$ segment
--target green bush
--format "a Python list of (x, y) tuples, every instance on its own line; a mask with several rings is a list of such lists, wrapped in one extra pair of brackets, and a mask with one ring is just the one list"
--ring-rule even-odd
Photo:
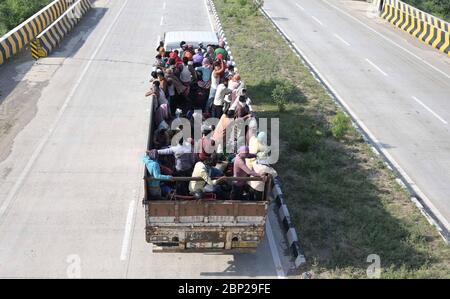
[(285, 81), (281, 83), (278, 83), (272, 92), (272, 98), (273, 102), (277, 105), (279, 112), (283, 112), (286, 110), (286, 106), (289, 102), (295, 91), (295, 86), (293, 86), (290, 82), (286, 81)]
[(4, 35), (7, 31), (11, 30), (31, 16), (51, 2), (50, 0), (0, 0), (0, 35)]
[(241, 7), (243, 7), (247, 5), (248, 5), (248, 0), (239, 0), (239, 3)]
[(332, 126), (331, 130), (333, 135), (336, 139), (342, 139), (346, 134), (349, 130), (351, 125), (350, 119), (342, 112), (341, 111), (336, 114), (336, 115), (332, 121)]

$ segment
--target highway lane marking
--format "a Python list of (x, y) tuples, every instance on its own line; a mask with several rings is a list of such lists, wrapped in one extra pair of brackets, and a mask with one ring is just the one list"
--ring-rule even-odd
[(447, 126), (448, 122), (446, 121), (436, 113), (430, 108), (417, 98), (418, 97), (412, 96), (413, 99), (427, 110)]
[(168, 3), (164, 2), (163, 5), (163, 10), (167, 9), (166, 8), (166, 4)]
[(415, 54), (384, 35), (355, 17), (338, 7), (330, 3), (326, 0), (321, 0), (326, 3), (330, 6), (334, 8), (347, 16), (351, 18), (368, 29), (399, 48), (403, 50), (415, 58), (419, 60), (434, 70), (438, 72), (448, 78), (450, 78), (450, 75), (436, 67), (431, 64), (424, 59)]
[(379, 67), (377, 65), (367, 58), (365, 60), (375, 68), (381, 73), (385, 76), (387, 77), (389, 75), (386, 73)]
[(267, 215), (266, 226), (266, 232), (270, 250), (271, 251), (274, 264), (278, 279), (279, 278), (286, 278), (278, 251), (274, 238), (271, 223), (270, 225), (269, 215)]
[(305, 8), (300, 5), (301, 4), (295, 3), (296, 6), (303, 11), (305, 11)]
[(107, 37), (117, 22), (128, 2), (128, 0), (125, 0), (121, 8), (99, 43), (98, 44), (94, 52), (90, 57), (87, 63), (68, 96), (60, 109), (57, 114), (56, 118), (51, 125), (49, 129), (40, 142), (37, 147), (32, 154), (25, 167), (19, 176), (16, 182), (6, 198), (0, 208), (0, 218), (2, 218), (13, 199), (22, 185), (41, 152), (46, 144), (53, 133), (61, 118), (69, 104), (73, 98), (77, 90), (88, 71), (91, 65), (104, 43)]
[(164, 17), (165, 16), (161, 16), (160, 25), (161, 27), (163, 25)]
[(123, 237), (121, 253), (120, 258), (121, 262), (126, 260), (128, 256), (128, 252), (130, 241), (131, 233), (134, 221), (135, 210), (136, 202), (135, 200), (132, 200), (129, 205), (129, 207), (125, 226), (124, 237)]
[(351, 46), (350, 43), (349, 43), (340, 36), (338, 34), (334, 34), (334, 36), (346, 45), (349, 46)]
[(322, 26), (324, 26), (324, 25), (319, 19), (314, 16), (311, 16), (316, 22)]

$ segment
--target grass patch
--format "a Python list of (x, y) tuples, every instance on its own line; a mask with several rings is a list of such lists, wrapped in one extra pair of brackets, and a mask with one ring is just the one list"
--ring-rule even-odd
[[(298, 230), (308, 261), (308, 268), (316, 278), (342, 277), (365, 278), (369, 264), (366, 260), (369, 254), (377, 254), (381, 257), (382, 277), (389, 278), (450, 277), (450, 251), (435, 230), (425, 219), (410, 201), (408, 195), (396, 182), (394, 176), (374, 153), (321, 86), (293, 53), (267, 20), (253, 7), (251, 1), (237, 0), (214, 0), (240, 73), (243, 78), (260, 117), (278, 117), (280, 121), (280, 149), (282, 153), (277, 168), (280, 173), (291, 214)], [(281, 99), (283, 109), (275, 99)]]

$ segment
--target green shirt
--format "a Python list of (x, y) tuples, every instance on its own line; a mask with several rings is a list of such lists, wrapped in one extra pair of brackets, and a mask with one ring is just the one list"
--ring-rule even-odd
[(223, 60), (228, 60), (228, 53), (224, 48), (220, 48), (220, 47), (215, 50), (216, 58), (218, 54), (222, 54), (223, 58)]

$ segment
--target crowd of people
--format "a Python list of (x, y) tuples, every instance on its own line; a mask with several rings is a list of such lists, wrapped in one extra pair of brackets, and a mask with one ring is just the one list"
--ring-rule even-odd
[[(266, 143), (267, 136), (266, 132), (258, 132), (257, 121), (253, 114), (252, 101), (248, 96), (245, 84), (231, 62), (224, 41), (220, 40), (218, 46), (210, 45), (204, 47), (200, 42), (197, 48), (182, 41), (178, 49), (166, 51), (163, 41), (158, 45), (150, 81), (151, 86), (145, 97), (151, 98), (153, 113), (152, 124), (154, 128), (151, 149), (147, 151), (143, 159), (151, 179), (147, 182), (150, 198), (155, 199), (195, 199), (206, 198), (226, 200), (263, 200), (263, 193), (268, 176), (277, 176), (276, 172), (266, 161), (270, 151)], [(172, 138), (183, 130), (183, 124), (174, 127), (173, 122), (179, 120), (182, 115), (193, 123), (196, 117), (202, 117), (201, 138), (184, 138), (180, 138), (178, 144), (173, 145)], [(211, 117), (219, 119), (217, 125), (208, 125), (206, 120)], [(247, 124), (242, 130), (235, 125), (239, 119)], [(241, 180), (247, 177), (261, 178), (256, 180)], [(231, 147), (232, 151), (225, 150)]]

